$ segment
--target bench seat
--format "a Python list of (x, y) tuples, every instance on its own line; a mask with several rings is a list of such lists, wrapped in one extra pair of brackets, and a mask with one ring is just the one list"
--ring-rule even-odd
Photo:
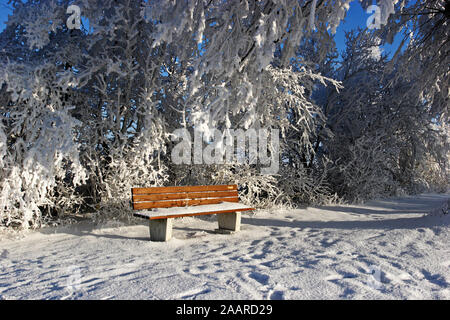
[(218, 204), (214, 204), (191, 206), (183, 207), (161, 208), (156, 208), (150, 211), (145, 211), (135, 212), (134, 216), (145, 218), (147, 218), (151, 220), (158, 219), (177, 218), (181, 217), (203, 215), (212, 214), (229, 213), (233, 212), (242, 211), (255, 210), (251, 207), (241, 203), (227, 202), (223, 202)]

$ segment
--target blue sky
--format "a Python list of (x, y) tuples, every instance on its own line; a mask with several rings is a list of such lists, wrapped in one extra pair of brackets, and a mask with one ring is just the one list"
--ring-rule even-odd
[(11, 11), (7, 9), (8, 7), (7, 3), (9, 2), (6, 0), (0, 0), (0, 31), (4, 29), (4, 23), (7, 21), (7, 17), (10, 12)]
[[(358, 26), (362, 28), (366, 28), (367, 21), (371, 14), (365, 12), (358, 1), (354, 1), (350, 4), (350, 8), (347, 14), (345, 20), (341, 22), (339, 26), (336, 31), (335, 38), (336, 46), (341, 53), (345, 48), (345, 32), (356, 29)], [(394, 41), (392, 45), (387, 44), (382, 46), (383, 52), (388, 53), (390, 57), (394, 54), (400, 43), (402, 37), (400, 33), (394, 39)], [(374, 4), (377, 1), (373, 1)]]
[(358, 2), (355, 1), (350, 4), (350, 8), (348, 12), (344, 21), (342, 21), (336, 31), (335, 38), (336, 45), (340, 53), (345, 49), (345, 32), (356, 29), (357, 27), (366, 28), (366, 22), (370, 15), (365, 12), (364, 11), (361, 6)]
[[(350, 4), (350, 8), (347, 14), (345, 21), (341, 22), (340, 26), (339, 26), (335, 35), (335, 39), (338, 50), (341, 52), (345, 49), (345, 31), (349, 31), (355, 29), (359, 26), (365, 29), (367, 20), (370, 15), (364, 11), (358, 1), (354, 1)], [(4, 28), (4, 24), (7, 20), (7, 16), (11, 13), (10, 6), (7, 5), (8, 0), (0, 0), (0, 33)], [(400, 42), (398, 36), (392, 46), (387, 45), (383, 46), (383, 51), (393, 53)]]

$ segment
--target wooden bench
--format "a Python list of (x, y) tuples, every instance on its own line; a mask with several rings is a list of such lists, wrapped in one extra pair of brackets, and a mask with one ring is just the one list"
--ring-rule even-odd
[(202, 215), (218, 214), (218, 223), (219, 227), (217, 231), (223, 233), (230, 233), (240, 231), (241, 211), (255, 210), (254, 209), (239, 202), (237, 185), (211, 185), (207, 186), (185, 186), (163, 187), (139, 188), (132, 188), (132, 206), (135, 211), (134, 216), (149, 219), (150, 237), (151, 241), (168, 241), (172, 235), (173, 218)]

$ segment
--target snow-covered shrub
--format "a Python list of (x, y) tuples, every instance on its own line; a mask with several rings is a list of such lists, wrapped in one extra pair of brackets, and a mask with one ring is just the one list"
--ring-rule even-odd
[[(52, 90), (55, 79), (51, 71), (51, 66), (43, 62), (37, 66), (18, 64), (7, 64), (1, 71), (0, 85), (7, 84), (6, 94), (10, 97), (6, 106), (2, 106), (1, 120), (3, 124), (0, 136), (1, 142), (2, 174), (0, 197), (1, 208), (0, 209), (1, 225), (24, 228), (39, 227), (44, 221), (44, 214), (54, 210), (62, 215), (66, 211), (65, 202), (77, 202), (76, 197), (63, 198), (62, 194), (74, 194), (74, 189), (85, 181), (86, 173), (80, 162), (79, 149), (76, 140), (75, 128), (81, 123), (71, 116), (71, 107), (63, 104), (59, 92)], [(64, 185), (66, 188), (57, 188)]]
[(340, 151), (336, 151), (341, 157), (334, 162), (328, 176), (332, 189), (336, 191), (340, 196), (349, 201), (362, 201), (379, 197), (386, 197), (395, 195), (398, 186), (389, 169), (389, 154), (386, 154), (385, 146), (381, 138), (375, 139), (372, 137), (361, 137), (354, 142), (354, 144), (350, 144), (344, 148), (343, 144), (339, 144)]
[(308, 168), (302, 162), (297, 162), (295, 166), (283, 165), (280, 170), (280, 177), (278, 182), (278, 186), (285, 196), (293, 204), (326, 204), (339, 201), (339, 199), (336, 195), (332, 193), (332, 189), (327, 181), (327, 163), (324, 163), (322, 168)]
[(239, 197), (242, 202), (256, 208), (267, 208), (276, 205), (290, 205), (289, 198), (284, 195), (282, 191), (278, 186), (278, 174), (274, 175), (265, 175), (260, 173), (260, 168), (249, 165), (231, 165), (217, 166), (211, 178), (215, 184), (238, 184), (239, 188)]
[(108, 155), (110, 160), (103, 172), (103, 184), (101, 184), (104, 188), (100, 194), (101, 201), (98, 206), (103, 219), (128, 219), (132, 217), (132, 209), (130, 205), (131, 187), (149, 187), (162, 186), (167, 180), (166, 167), (158, 160), (158, 143), (162, 144), (164, 140), (155, 135), (151, 135), (150, 132), (145, 132), (143, 136), (138, 141), (138, 145), (125, 146), (119, 150), (114, 150)]

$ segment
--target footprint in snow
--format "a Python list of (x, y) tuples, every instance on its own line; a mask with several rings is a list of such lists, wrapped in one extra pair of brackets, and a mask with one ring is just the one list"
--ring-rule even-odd
[(270, 300), (283, 300), (284, 298), (284, 292), (282, 291), (275, 291), (270, 294)]
[(257, 272), (251, 272), (248, 276), (263, 285), (267, 285), (268, 282), (270, 277), (268, 275)]
[(426, 280), (434, 284), (443, 288), (447, 288), (449, 285), (444, 276), (440, 274), (433, 274), (424, 269), (423, 268), (422, 273), (423, 275)]
[(5, 259), (8, 258), (9, 253), (8, 250), (4, 249), (1, 254), (0, 257), (1, 259)]

